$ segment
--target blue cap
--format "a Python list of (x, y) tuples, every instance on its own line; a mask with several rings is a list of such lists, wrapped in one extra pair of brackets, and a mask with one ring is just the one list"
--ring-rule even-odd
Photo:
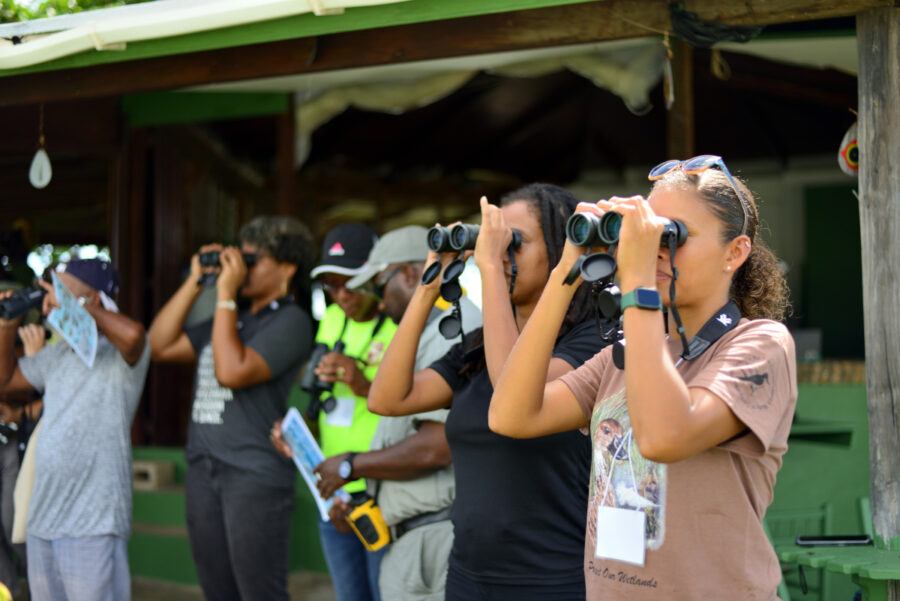
[(59, 266), (59, 271), (67, 273), (77, 278), (86, 284), (110, 297), (115, 297), (119, 290), (119, 275), (111, 263), (97, 258), (90, 259), (75, 259)]

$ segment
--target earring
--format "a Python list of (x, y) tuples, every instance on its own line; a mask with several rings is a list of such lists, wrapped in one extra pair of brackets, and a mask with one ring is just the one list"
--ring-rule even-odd
[(726, 265), (726, 270), (729, 271), (733, 270), (732, 269), (732, 266), (728, 265), (727, 267)]

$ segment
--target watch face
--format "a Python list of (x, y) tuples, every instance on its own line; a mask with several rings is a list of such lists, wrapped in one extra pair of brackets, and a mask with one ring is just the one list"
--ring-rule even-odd
[(654, 290), (642, 288), (637, 288), (636, 291), (635, 298), (637, 306), (642, 307), (659, 307), (661, 304), (661, 299), (659, 293)]
[(345, 459), (339, 466), (338, 472), (340, 477), (346, 480), (350, 475), (352, 471), (352, 467), (349, 461)]

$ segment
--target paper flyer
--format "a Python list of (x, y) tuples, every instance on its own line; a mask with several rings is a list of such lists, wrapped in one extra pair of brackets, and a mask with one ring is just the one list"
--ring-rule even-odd
[(98, 341), (98, 332), (96, 322), (61, 281), (55, 272), (52, 272), (53, 283), (59, 308), (53, 309), (47, 317), (47, 322), (56, 330), (75, 352), (88, 368), (92, 368), (96, 354)]
[[(290, 407), (282, 423), (282, 434), (292, 452), (293, 459), (305, 481), (316, 503), (323, 521), (329, 521), (328, 512), (332, 504), (332, 499), (324, 500), (320, 497), (317, 487), (318, 476), (312, 470), (325, 459), (320, 448), (296, 408)], [(349, 494), (342, 488), (336, 490), (335, 495), (348, 502), (350, 498)]]

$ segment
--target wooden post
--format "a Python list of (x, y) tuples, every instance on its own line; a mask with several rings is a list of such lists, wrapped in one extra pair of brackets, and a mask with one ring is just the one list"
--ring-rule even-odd
[(675, 100), (671, 108), (667, 113), (667, 155), (665, 159), (673, 158), (686, 159), (695, 156), (694, 96), (693, 49), (690, 45), (679, 39), (672, 39), (673, 56), (672, 61), (673, 84)]
[[(896, 166), (900, 157), (900, 23), (900, 8), (879, 8), (862, 13), (857, 16), (859, 120), (858, 138), (860, 153), (859, 185), (867, 388), (868, 401), (871, 496), (875, 533), (900, 548), (900, 409), (900, 250), (900, 169)], [(890, 590), (889, 599), (900, 600), (896, 584)]]
[(276, 212), (280, 215), (297, 216), (298, 212), (296, 207), (295, 188), (295, 172), (294, 168), (295, 154), (295, 120), (294, 99), (292, 93), (288, 99), (288, 106), (286, 111), (277, 117), (277, 172), (276, 177), (277, 185)]

